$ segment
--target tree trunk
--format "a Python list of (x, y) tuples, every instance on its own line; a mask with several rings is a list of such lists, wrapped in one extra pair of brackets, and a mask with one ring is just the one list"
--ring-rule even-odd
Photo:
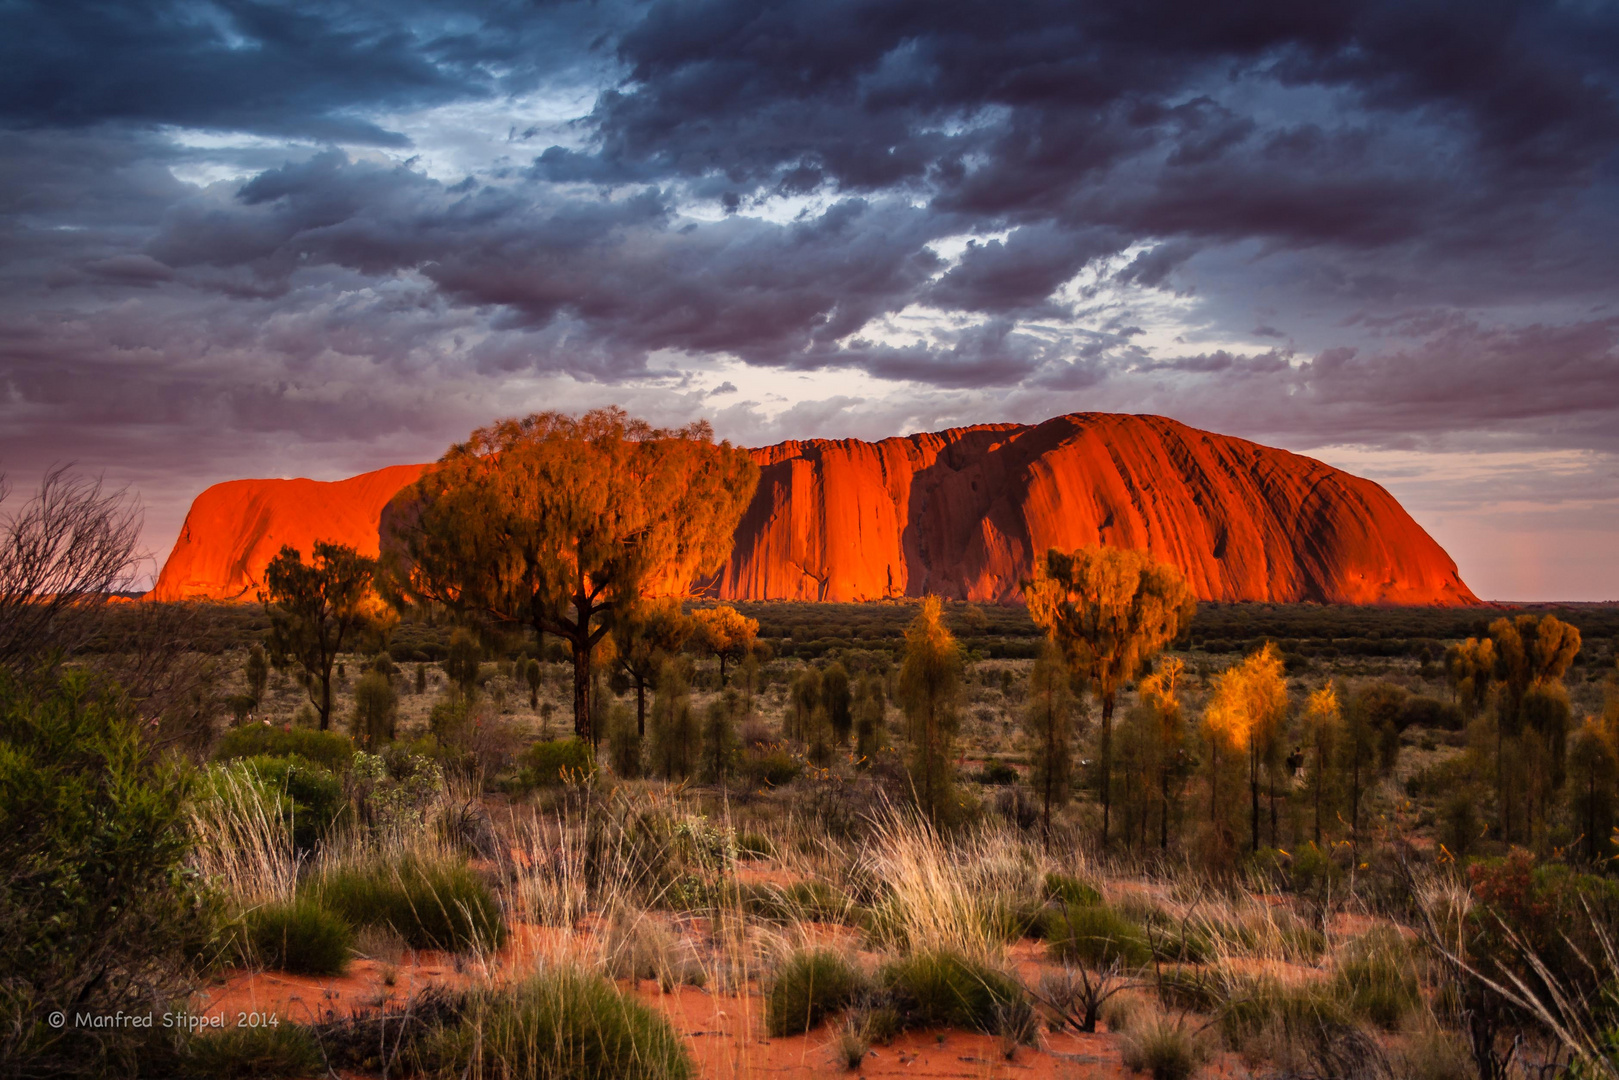
[(727, 685), (726, 658), (725, 652), (721, 651), (718, 654), (720, 676), (722, 689)]
[(1314, 807), (1314, 842), (1318, 848), (1321, 842), (1321, 797), (1324, 781), (1322, 756), (1318, 745), (1317, 766), (1316, 775), (1314, 779), (1313, 803)]
[(645, 688), (646, 684), (644, 679), (637, 677), (636, 683), (637, 705), (637, 720), (638, 738), (645, 739)]
[(574, 667), (574, 697), (575, 737), (594, 743), (590, 696), (591, 650), (587, 641), (573, 640), (572, 644)]
[(1167, 819), (1169, 800), (1169, 768), (1166, 760), (1160, 767), (1161, 824), (1160, 829), (1160, 843), (1161, 851), (1167, 851)]
[(1259, 840), (1260, 836), (1259, 823), (1260, 818), (1259, 809), (1259, 786), (1257, 770), (1255, 761), (1251, 758), (1250, 778), (1251, 800), (1251, 849), (1256, 853), (1259, 849)]
[(1102, 700), (1102, 724), (1100, 754), (1101, 781), (1100, 788), (1103, 810), (1103, 824), (1101, 838), (1102, 847), (1107, 848), (1110, 823), (1111, 780), (1111, 751), (1112, 717), (1114, 706), (1114, 696), (1106, 693)]
[(321, 696), (319, 722), (319, 730), (324, 731), (329, 729), (331, 706), (331, 665), (328, 663), (321, 680)]

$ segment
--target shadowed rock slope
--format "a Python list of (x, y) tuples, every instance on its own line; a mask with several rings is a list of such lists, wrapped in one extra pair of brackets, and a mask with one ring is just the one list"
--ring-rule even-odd
[[(1476, 604), (1448, 555), (1381, 486), (1304, 456), (1202, 431), (1162, 417), (1085, 413), (1058, 417), (1038, 425), (983, 425), (881, 440), (791, 441), (753, 451), (762, 472), (760, 486), (738, 530), (732, 559), (714, 579), (697, 584), (722, 598), (856, 601), (929, 593), (979, 601), (1015, 601), (1036, 552), (1098, 543), (1146, 549), (1179, 565), (1201, 599), (1416, 604)], [(156, 598), (251, 598), (264, 567), (284, 542), (306, 551), (314, 539), (333, 539), (375, 554), (379, 514), (391, 495), (415, 479), (424, 466), (398, 466), (335, 483), (250, 479), (218, 485), (199, 495), (153, 593)]]

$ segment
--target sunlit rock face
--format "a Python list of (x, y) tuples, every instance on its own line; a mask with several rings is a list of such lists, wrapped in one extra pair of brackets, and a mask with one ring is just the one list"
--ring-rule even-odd
[[(1059, 417), (1038, 425), (983, 425), (881, 440), (793, 441), (752, 451), (762, 470), (760, 486), (737, 532), (732, 559), (702, 590), (722, 598), (858, 601), (929, 593), (986, 602), (1015, 601), (1037, 553), (1098, 543), (1146, 549), (1180, 567), (1201, 599), (1412, 604), (1476, 604), (1445, 551), (1377, 484), (1292, 453), (1206, 432), (1161, 417), (1087, 413)], [(198, 497), (153, 594), (159, 599), (251, 597), (263, 568), (283, 542), (306, 549), (315, 538), (333, 539), (375, 554), (378, 517), (389, 496), (416, 478), (424, 466), (399, 466), (329, 485), (308, 481), (239, 481), (215, 486)]]
[(284, 545), (291, 545), (308, 558), (317, 539), (342, 543), (374, 558), (379, 552), (378, 522), (383, 508), (398, 491), (416, 480), (427, 465), (397, 465), (332, 483), (301, 479), (236, 480), (214, 485), (195, 498), (175, 544), (150, 595), (154, 599), (168, 601), (193, 599), (254, 600), (265, 568)]

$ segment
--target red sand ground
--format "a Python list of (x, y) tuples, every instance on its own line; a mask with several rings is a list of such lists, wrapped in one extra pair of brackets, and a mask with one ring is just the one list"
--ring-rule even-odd
[[(307, 977), (275, 972), (232, 971), (193, 1001), (198, 1014), (223, 1017), (226, 1026), (234, 1025), (240, 1012), (272, 1014), (283, 1020), (306, 1022), (403, 1001), (427, 985), (467, 986), (482, 976), (444, 953), (409, 952), (395, 968), (372, 960), (355, 960), (343, 977)], [(829, 1024), (802, 1036), (767, 1039), (762, 1032), (762, 999), (683, 986), (667, 994), (647, 980), (634, 988), (639, 997), (667, 1013), (686, 1040), (702, 1077), (727, 1080), (757, 1077), (830, 1077), (850, 1074), (835, 1057), (837, 1026)], [(1039, 1047), (1020, 1047), (1009, 1062), (1003, 1055), (998, 1038), (956, 1031), (905, 1033), (888, 1046), (874, 1046), (858, 1073), (863, 1077), (1020, 1078), (1035, 1080), (1101, 1080), (1129, 1075), (1120, 1062), (1118, 1039), (1105, 1034), (1042, 1033)], [(549, 928), (519, 926), (497, 960), (495, 978), (511, 977), (543, 957), (558, 957), (589, 944), (587, 937)], [(1037, 977), (1043, 947), (1024, 942), (1013, 949), (1012, 959), (1024, 977)], [(395, 985), (384, 985), (384, 974), (392, 969)]]

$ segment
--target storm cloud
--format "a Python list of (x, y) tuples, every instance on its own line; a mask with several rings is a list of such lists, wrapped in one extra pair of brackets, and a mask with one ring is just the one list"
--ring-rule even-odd
[[(146, 2), (0, 6), (0, 450), (18, 477), (68, 458), (138, 485), (151, 508), (150, 545), (161, 550), (198, 487), (242, 473), (339, 475), (400, 460), (425, 460), (493, 414), (617, 401), (664, 422), (708, 414), (733, 439), (861, 435), (1091, 408), (1157, 413), (1300, 450), (1455, 460), (1468, 453), (1572, 454), (1565, 504), (1619, 527), (1619, 243), (1619, 13), (1607, 5), (1404, 3), (944, 3), (907, 0), (471, 3)], [(1437, 500), (1403, 463), (1390, 484)]]

